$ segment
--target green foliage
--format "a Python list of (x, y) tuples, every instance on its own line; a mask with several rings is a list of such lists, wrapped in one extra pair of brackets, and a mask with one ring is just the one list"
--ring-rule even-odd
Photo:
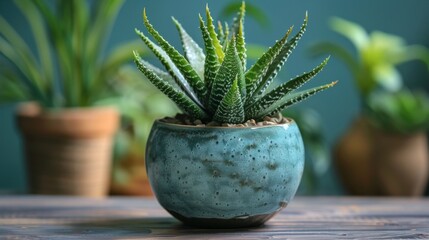
[(417, 45), (407, 45), (403, 39), (397, 36), (378, 31), (368, 34), (363, 27), (355, 23), (339, 18), (334, 18), (329, 22), (332, 29), (346, 38), (354, 45), (357, 55), (338, 43), (328, 42), (322, 42), (315, 45), (312, 49), (312, 53), (316, 55), (330, 53), (337, 57), (346, 64), (353, 76), (357, 87), (364, 100), (374, 91), (380, 87), (386, 91), (396, 91), (402, 88), (403, 85), (400, 73), (397, 71), (396, 66), (402, 63), (412, 60), (422, 60), (429, 68), (429, 50), (423, 46)]
[(397, 36), (379, 31), (375, 31), (368, 34), (363, 27), (355, 23), (339, 18), (334, 18), (330, 21), (330, 25), (333, 30), (345, 37), (352, 43), (356, 50), (356, 54), (350, 51), (345, 47), (333, 42), (324, 42), (316, 44), (312, 49), (312, 53), (317, 55), (329, 52), (344, 62), (352, 74), (362, 99), (363, 111), (377, 127), (391, 132), (406, 133), (428, 129), (429, 122), (428, 111), (429, 100), (421, 93), (415, 94), (405, 89), (400, 72), (397, 69), (397, 65), (413, 60), (419, 60), (424, 63), (429, 67), (429, 51), (426, 47), (418, 45), (407, 45), (403, 39)]
[(407, 90), (404, 90), (392, 93), (385, 92), (372, 95), (369, 100), (366, 114), (370, 117), (370, 119), (375, 126), (389, 132), (395, 132), (405, 134), (429, 129), (429, 98), (423, 93), (413, 93)]
[(133, 58), (128, 53), (133, 49), (142, 49), (138, 41), (128, 42), (114, 49), (106, 55), (102, 54), (105, 41), (109, 35), (112, 25), (124, 1), (120, 0), (98, 0), (89, 2), (85, 0), (60, 0), (52, 2), (41, 0), (28, 1), (24, 0), (15, 0), (16, 5), (29, 24), (37, 52), (33, 53), (29, 47), (27, 41), (21, 37), (10, 23), (0, 16), (0, 53), (3, 57), (0, 66), (0, 102), (23, 101), (35, 101), (47, 108), (86, 106), (94, 105), (109, 92), (107, 81), (118, 72), (121, 66)]
[[(280, 69), (284, 64), (306, 30), (307, 24), (307, 14), (302, 26), (297, 34), (288, 41), (292, 28), (288, 30), (284, 37), (258, 59), (255, 64), (246, 71), (247, 53), (244, 37), (244, 26), (245, 6), (243, 2), (237, 15), (230, 27), (219, 22), (217, 31), (208, 7), (206, 7), (206, 23), (200, 15), (200, 27), (205, 49), (205, 54), (185, 31), (177, 20), (173, 19), (179, 31), (185, 55), (183, 56), (160, 35), (153, 27), (146, 15), (146, 10), (143, 14), (144, 23), (150, 35), (154, 38), (158, 46), (137, 29), (136, 32), (161, 61), (167, 72), (157, 69), (141, 59), (136, 51), (134, 51), (136, 65), (147, 78), (160, 90), (176, 103), (181, 110), (194, 119), (199, 119), (205, 121), (215, 121), (221, 123), (241, 123), (251, 119), (259, 120), (266, 116), (272, 115), (323, 90), (333, 86), (336, 82), (313, 88), (305, 91), (294, 92), (300, 87), (319, 73), (327, 63), (327, 58), (322, 64), (311, 71), (298, 76), (270, 91), (267, 90)], [(204, 69), (202, 69), (202, 62), (204, 62)]]

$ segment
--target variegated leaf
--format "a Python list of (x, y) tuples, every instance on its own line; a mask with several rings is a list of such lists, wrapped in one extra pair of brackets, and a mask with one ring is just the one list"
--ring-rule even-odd
[(244, 33), (243, 23), (242, 20), (240, 20), (238, 32), (236, 35), (237, 43), (237, 49), (239, 57), (241, 61), (244, 72), (246, 69), (246, 63), (247, 59), (245, 42)]
[(244, 32), (244, 27), (245, 7), (245, 2), (243, 1), (239, 11), (237, 14), (237, 16), (234, 20), (233, 29), (234, 27), (234, 34), (237, 40), (237, 48), (238, 54), (242, 63), (243, 68), (245, 71), (246, 67), (246, 58), (247, 60)]
[(245, 108), (247, 112), (251, 115), (255, 115), (260, 112), (267, 108), (279, 100), (285, 97), (286, 95), (302, 86), (304, 84), (309, 81), (321, 71), (322, 71), (324, 67), (327, 63), (330, 57), (328, 57), (318, 66), (311, 71), (303, 74), (294, 78), (287, 82), (282, 84), (271, 91)]
[(167, 82), (162, 80), (159, 76), (154, 73), (142, 60), (138, 53), (134, 51), (135, 62), (139, 70), (147, 77), (149, 81), (168, 97), (183, 111), (187, 114), (202, 120), (207, 119), (207, 115), (203, 109), (202, 109), (183, 92), (175, 88)]
[(200, 79), (204, 79), (204, 68), (205, 56), (203, 51), (199, 46), (192, 38), (184, 29), (178, 21), (174, 18), (173, 19), (173, 20), (179, 32), (185, 56), (188, 61), (197, 73), (199, 75)]
[(306, 90), (296, 93), (289, 95), (286, 97), (278, 101), (271, 106), (262, 111), (257, 113), (254, 115), (248, 115), (247, 118), (261, 119), (265, 116), (270, 116), (277, 112), (279, 112), (290, 106), (302, 101), (308, 98), (317, 93), (327, 89), (334, 86), (337, 82), (337, 81), (324, 85), (312, 88), (313, 89)]
[(253, 94), (257, 88), (259, 83), (261, 82), (263, 77), (267, 71), (270, 65), (275, 59), (277, 57), (286, 41), (292, 30), (292, 26), (286, 33), (281, 40), (277, 41), (268, 51), (263, 54), (251, 68), (245, 73), (247, 93), (249, 97), (248, 100), (250, 100)]
[[(237, 13), (236, 17), (234, 17), (232, 27), (233, 34), (236, 35), (238, 33), (240, 26), (240, 24), (244, 23), (245, 10), (246, 6), (244, 1), (242, 1), (242, 3), (238, 12)], [(242, 21), (242, 23), (239, 22)]]
[(157, 32), (147, 18), (145, 9), (143, 15), (145, 25), (148, 31), (156, 40), (160, 46), (167, 54), (186, 79), (200, 101), (204, 104), (205, 99), (207, 94), (207, 89), (204, 83), (186, 59)]
[(230, 123), (234, 124), (243, 123), (245, 118), (244, 108), (243, 107), (243, 103), (239, 89), (237, 78), (233, 83), (231, 87), (222, 100), (218, 108), (215, 112), (213, 120), (217, 122), (224, 123)]
[(233, 82), (236, 78), (240, 71), (241, 63), (236, 50), (235, 38), (233, 37), (230, 42), (226, 53), (224, 62), (221, 65), (218, 71), (212, 86), (209, 102), (208, 109), (210, 112), (214, 112), (218, 108), (219, 104), (224, 97), (226, 93), (231, 87)]
[(169, 73), (162, 70), (146, 61), (142, 59), (139, 59), (144, 65), (159, 77), (164, 81), (168, 83), (178, 90), (180, 90), (182, 89), (177, 83), (175, 79)]
[(230, 33), (229, 28), (229, 26), (227, 22), (223, 23), (225, 24), (224, 30), (225, 34), (224, 41), (221, 43), (223, 47), (223, 51), (226, 52), (226, 50), (228, 47), (228, 41)]
[(263, 93), (268, 87), (276, 76), (296, 46), (303, 35), (305, 33), (308, 21), (308, 16), (306, 12), (304, 21), (301, 27), (299, 32), (288, 42), (283, 46), (280, 52), (276, 57), (267, 70), (260, 83), (258, 83), (258, 88), (254, 91), (253, 97), (255, 98), (259, 95), (263, 94)]
[(220, 65), (216, 51), (212, 43), (212, 41), (210, 35), (206, 26), (201, 16), (199, 16), (200, 23), (200, 27), (202, 34), (205, 47), (206, 55), (204, 66), (204, 74), (205, 78), (204, 79), (208, 93), (207, 96), (206, 101), (207, 103), (211, 94), (212, 84), (214, 81)]
[(219, 40), (217, 36), (213, 22), (213, 19), (210, 13), (210, 11), (208, 5), (206, 5), (206, 11), (207, 25), (207, 29), (210, 34), (210, 36), (212, 40), (212, 44), (214, 47), (220, 63), (222, 63), (225, 56), (225, 54)]
[(180, 86), (181, 90), (187, 94), (192, 100), (202, 108), (204, 109), (203, 105), (193, 91), (188, 82), (165, 51), (154, 43), (142, 32), (136, 29), (136, 32), (148, 47), (155, 55), (161, 62), (169, 73), (174, 79), (178, 86)]
[(220, 43), (223, 47), (225, 40), (225, 33), (223, 29), (223, 26), (221, 21), (218, 21), (218, 38), (220, 42)]

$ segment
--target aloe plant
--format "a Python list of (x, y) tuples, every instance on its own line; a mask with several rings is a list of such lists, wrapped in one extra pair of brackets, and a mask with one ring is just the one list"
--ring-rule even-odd
[(193, 119), (199, 119), (206, 122), (214, 121), (220, 123), (242, 123), (250, 119), (259, 120), (266, 116), (272, 115), (286, 108), (336, 84), (335, 82), (298, 92), (294, 91), (300, 87), (319, 73), (328, 62), (329, 57), (312, 70), (296, 77), (287, 82), (267, 91), (274, 78), (286, 61), (306, 30), (308, 20), (307, 13), (301, 27), (297, 34), (288, 41), (288, 38), (292, 31), (292, 26), (282, 38), (278, 41), (248, 69), (246, 69), (246, 46), (244, 38), (244, 26), (245, 6), (244, 1), (230, 28), (227, 24), (219, 23), (216, 28), (208, 6), (206, 8), (206, 23), (200, 15), (199, 20), (205, 51), (191, 37), (176, 19), (172, 18), (179, 32), (183, 47), (184, 55), (180, 53), (164, 39), (149, 21), (144, 9), (143, 14), (143, 20), (148, 33), (155, 39), (156, 43), (151, 40), (142, 32), (136, 29), (136, 32), (147, 46), (159, 59), (166, 71), (160, 69), (142, 59), (136, 50), (134, 52), (135, 62), (139, 70), (160, 90), (166, 95), (186, 114)]

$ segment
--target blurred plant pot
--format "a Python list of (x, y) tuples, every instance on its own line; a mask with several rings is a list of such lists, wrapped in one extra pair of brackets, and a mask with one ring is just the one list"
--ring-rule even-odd
[(384, 132), (373, 127), (365, 117), (359, 117), (352, 125), (348, 131), (339, 141), (334, 150), (334, 162), (341, 180), (347, 192), (354, 195), (410, 196), (421, 196), (424, 192), (428, 177), (428, 155), (426, 134), (422, 132), (407, 135), (405, 134), (397, 134)]
[(172, 124), (156, 121), (153, 126), (148, 140), (146, 152), (146, 160), (148, 175), (154, 193), (160, 204), (174, 216), (188, 225), (207, 228), (229, 228), (259, 226), (265, 222), (285, 207), (292, 199), (296, 192), (302, 176), (304, 164), (304, 148), (301, 136), (295, 121), (277, 125), (257, 127), (203, 127)]
[(113, 172), (113, 176), (110, 190), (112, 195), (119, 195), (142, 196), (153, 196), (153, 195), (147, 175), (146, 166), (145, 168), (144, 158), (138, 154), (130, 153), (118, 160), (114, 167)]
[(31, 103), (20, 105), (17, 112), (17, 124), (23, 136), (30, 191), (35, 194), (74, 195), (94, 197), (101, 197), (107, 195), (109, 187), (113, 136), (118, 126), (119, 115), (115, 108), (108, 107), (74, 108), (55, 110), (42, 110), (38, 105)]

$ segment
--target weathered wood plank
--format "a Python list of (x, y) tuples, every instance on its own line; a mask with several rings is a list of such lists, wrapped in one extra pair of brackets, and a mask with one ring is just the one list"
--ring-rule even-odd
[(206, 239), (331, 239), (339, 238), (344, 239), (368, 238), (379, 239), (429, 239), (429, 199), (383, 198), (298, 197), (283, 211), (272, 219), (264, 226), (259, 228), (219, 230), (195, 229), (184, 226), (163, 210), (154, 199), (144, 198), (111, 198), (99, 200), (68, 197), (25, 196), (11, 196), (9, 197), (0, 197), (0, 239), (116, 239), (120, 238), (133, 239), (143, 238)]

